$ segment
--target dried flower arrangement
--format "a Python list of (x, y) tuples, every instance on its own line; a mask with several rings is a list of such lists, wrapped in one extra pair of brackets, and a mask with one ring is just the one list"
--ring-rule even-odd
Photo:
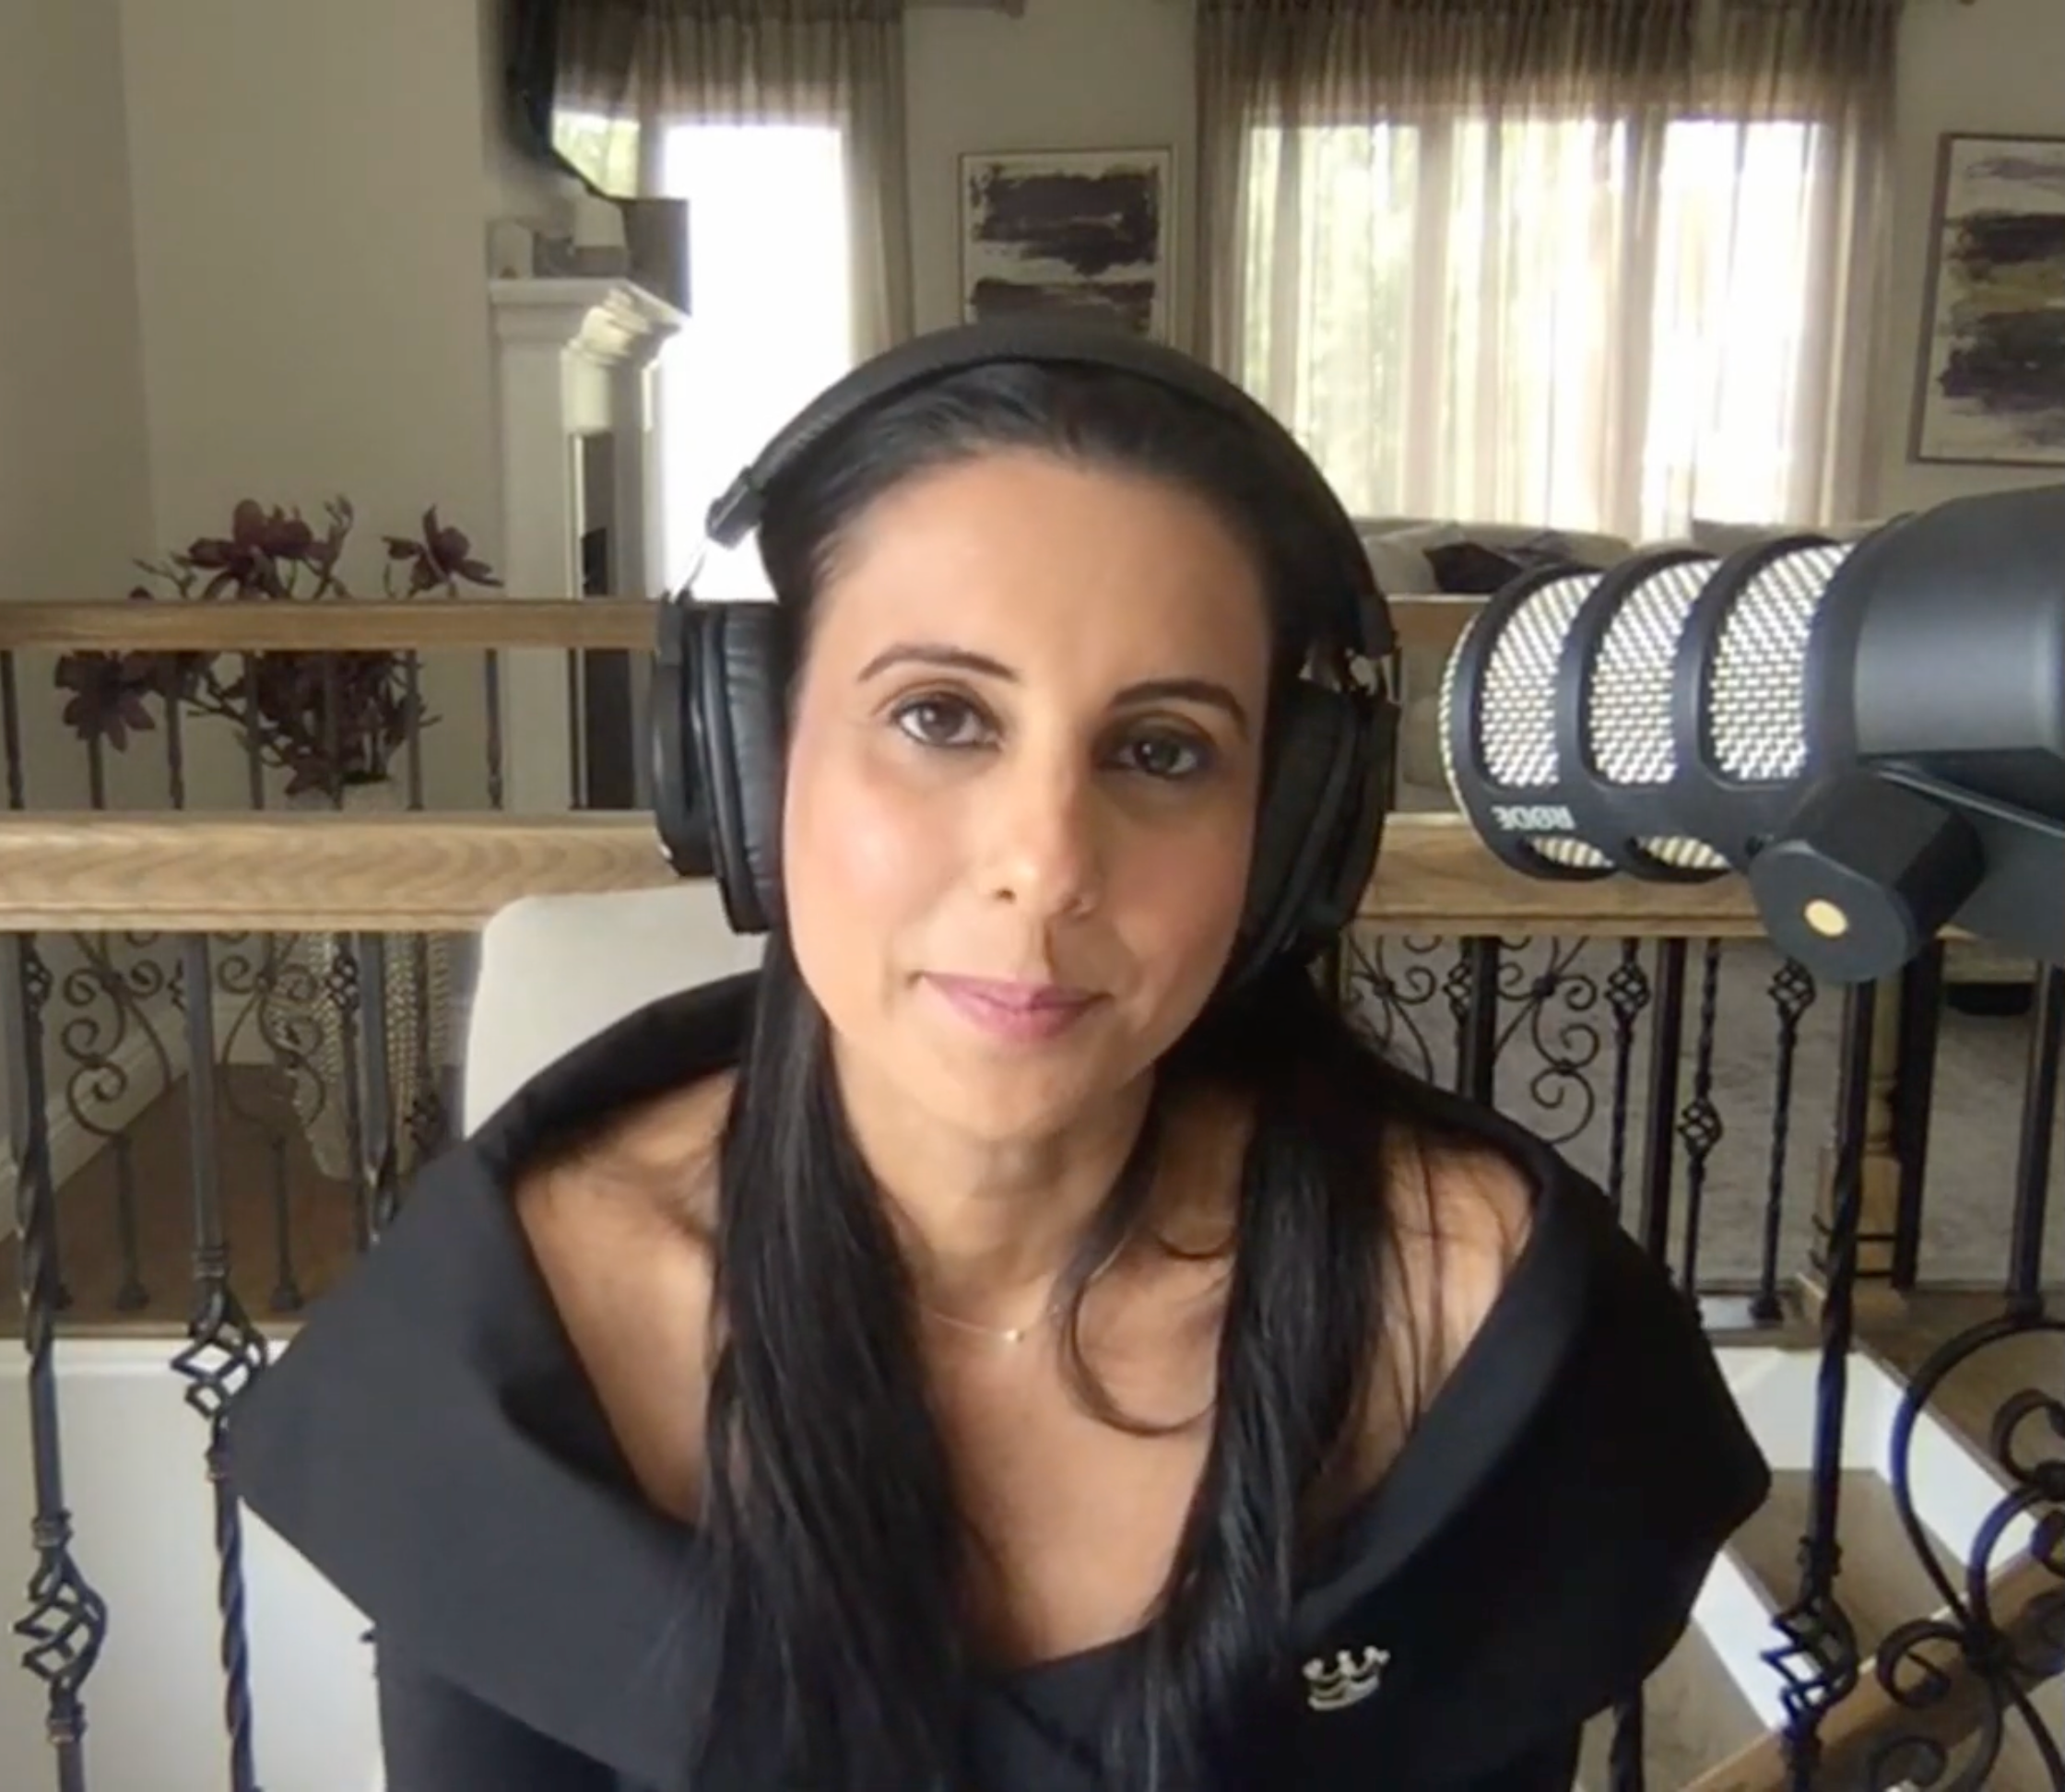
[[(232, 655), (170, 652), (75, 652), (58, 661), (54, 682), (71, 694), (63, 719), (81, 738), (124, 749), (135, 733), (155, 728), (150, 701), (181, 702), (187, 713), (218, 717), (235, 727), (264, 761), (288, 772), (288, 796), (313, 793), (336, 802), (348, 787), (384, 780), (410, 736), (438, 719), (425, 713), (405, 652), (371, 650), (347, 652), (289, 651)], [(320, 535), (298, 512), (243, 499), (236, 505), (228, 536), (199, 537), (161, 562), (137, 561), (151, 582), (131, 589), (132, 601), (154, 601), (162, 594), (191, 601), (324, 601), (352, 598), (340, 567), (357, 517), (349, 501), (340, 496), (325, 504), (327, 526)], [(461, 585), (499, 586), (501, 582), (461, 529), (442, 522), (434, 504), (425, 512), (417, 536), (385, 536), (383, 585), (388, 598), (458, 594)], [(220, 666), (226, 657), (236, 662), (233, 676)]]

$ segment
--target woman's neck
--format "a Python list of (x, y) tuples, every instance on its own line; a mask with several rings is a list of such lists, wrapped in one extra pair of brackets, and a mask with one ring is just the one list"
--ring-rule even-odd
[(915, 1105), (857, 1066), (839, 1064), (839, 1085), (849, 1125), (870, 1172), (882, 1189), (921, 1300), (934, 1308), (974, 1321), (1009, 1327), (1023, 1323), (1049, 1292), (1115, 1185), (1147, 1118), (1153, 1085), (1150, 1076), (1049, 1136), (999, 1141), (974, 1137)]

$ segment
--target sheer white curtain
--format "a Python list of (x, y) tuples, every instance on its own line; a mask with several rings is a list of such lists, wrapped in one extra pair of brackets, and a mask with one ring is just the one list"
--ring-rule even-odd
[(679, 197), (688, 201), (689, 324), (662, 353), (655, 397), (664, 413), (665, 583), (676, 588), (695, 570), (698, 595), (723, 599), (768, 595), (754, 545), (704, 553), (702, 521), (710, 502), (787, 417), (856, 362), (909, 336), (912, 326), (901, 0), (594, 0), (560, 14), (554, 145), (605, 192)]
[[(609, 170), (625, 188), (688, 202), (689, 322), (664, 348), (655, 371), (655, 404), (661, 414), (662, 585), (678, 590), (693, 573), (698, 595), (723, 600), (772, 595), (752, 540), (726, 548), (706, 542), (702, 524), (710, 503), (784, 422), (870, 348), (856, 289), (847, 134), (836, 123), (702, 121), (628, 126), (591, 114), (563, 112), (556, 122), (556, 137), (582, 167)], [(626, 171), (650, 149), (651, 164), (634, 180)]]
[(1831, 45), (1803, 69), (1790, 42), (1703, 39), (1689, 29), (1699, 0), (1658, 0), (1632, 38), (1609, 35), (1613, 10), (1528, 0), (1474, 9), (1509, 15), (1513, 39), (1466, 42), (1407, 0), (1370, 7), (1319, 39), (1313, 18), (1241, 20), (1236, 0), (1216, 0), (1205, 18), (1208, 230), (1221, 251), (1207, 296), (1211, 355), (1292, 425), (1359, 513), (1540, 525), (1655, 539), (1684, 534), (1693, 519), (1812, 523), (1848, 520), (1865, 501), (1882, 196), (1884, 32), (1864, 29), (1847, 81)]
[(674, 125), (665, 135), (660, 191), (689, 200), (691, 301), (690, 323), (666, 350), (658, 371), (656, 402), (663, 410), (666, 584), (675, 589), (694, 571), (697, 594), (709, 599), (771, 595), (754, 543), (705, 549), (702, 521), (711, 501), (794, 412), (854, 365), (856, 347), (844, 137), (835, 126), (808, 124), (714, 124)]

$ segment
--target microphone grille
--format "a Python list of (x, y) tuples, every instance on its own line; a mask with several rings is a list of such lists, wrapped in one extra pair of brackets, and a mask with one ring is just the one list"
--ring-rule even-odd
[[(1560, 774), (1554, 720), (1557, 674), (1574, 619), (1601, 575), (1589, 568), (1548, 576), (1507, 611), (1485, 648), (1479, 702), (1465, 720), (1475, 739), (1476, 755), (1490, 780), (1520, 796), (1529, 790), (1552, 790)], [(1485, 620), (1481, 614), (1469, 624), (1444, 670), (1438, 709), (1445, 768), (1459, 806), (1467, 807), (1453, 754), (1457, 670), (1465, 651)], [(1611, 862), (1593, 845), (1555, 831), (1556, 805), (1547, 805), (1543, 827), (1528, 830), (1529, 844), (1540, 856), (1579, 869), (1606, 869)]]
[(1487, 770), (1498, 783), (1514, 787), (1538, 787), (1554, 784), (1559, 772), (1554, 728), (1554, 701), (1558, 668), (1571, 623), (1600, 575), (1587, 571), (1549, 581), (1528, 595), (1510, 614), (1492, 647), (1486, 666), (1481, 708), (1481, 748)]
[(1670, 720), (1674, 662), (1689, 615), (1713, 568), (1709, 560), (1670, 563), (1648, 576), (1618, 606), (1602, 636), (1592, 675), (1587, 740), (1600, 776), (1617, 785), (1667, 784), (1676, 772), (1675, 742)]
[(1712, 758), (1719, 773), (1741, 784), (1770, 784), (1797, 778), (1804, 772), (1807, 753), (1805, 699), (1807, 648), (1815, 617), (1835, 572), (1851, 550), (1849, 544), (1812, 544), (1778, 554), (1745, 582), (1722, 620), (1711, 664), (1707, 697)]
[[(1666, 563), (1647, 574), (1618, 602), (1603, 631), (1590, 678), (1586, 741), (1599, 782), (1616, 787), (1667, 784), (1678, 771), (1675, 734), (1671, 719), (1675, 661), (1693, 605), (1712, 575), (1714, 560), (1704, 558)], [(1644, 836), (1641, 848), (1663, 863), (1685, 868), (1724, 869), (1725, 864), (1708, 843), (1685, 836)]]

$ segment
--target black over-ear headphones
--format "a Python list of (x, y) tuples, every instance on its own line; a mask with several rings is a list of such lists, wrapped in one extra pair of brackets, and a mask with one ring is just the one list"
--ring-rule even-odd
[[(1097, 322), (1030, 317), (962, 325), (923, 336), (867, 361), (820, 396), (772, 441), (709, 510), (709, 538), (731, 547), (757, 525), (788, 470), (835, 430), (921, 386), (983, 364), (1012, 361), (1104, 369), (1154, 382), (1245, 424), (1275, 468), (1292, 510), (1283, 526), (1314, 531), (1329, 589), (1312, 594), (1322, 639), (1305, 673), (1290, 685), (1273, 725), (1245, 908), (1227, 982), (1241, 983), (1280, 956), (1312, 957), (1352, 919), (1373, 871), (1389, 797), (1397, 713), (1387, 674), (1394, 641), (1385, 601), (1349, 516), (1316, 466), (1280, 422), (1238, 386), (1182, 352)], [(791, 616), (777, 603), (700, 603), (687, 590), (662, 604), (651, 701), (654, 797), (661, 843), (667, 860), (682, 876), (715, 876), (734, 931), (764, 932), (779, 910), (780, 800), (785, 772), (785, 709), (792, 662)]]

